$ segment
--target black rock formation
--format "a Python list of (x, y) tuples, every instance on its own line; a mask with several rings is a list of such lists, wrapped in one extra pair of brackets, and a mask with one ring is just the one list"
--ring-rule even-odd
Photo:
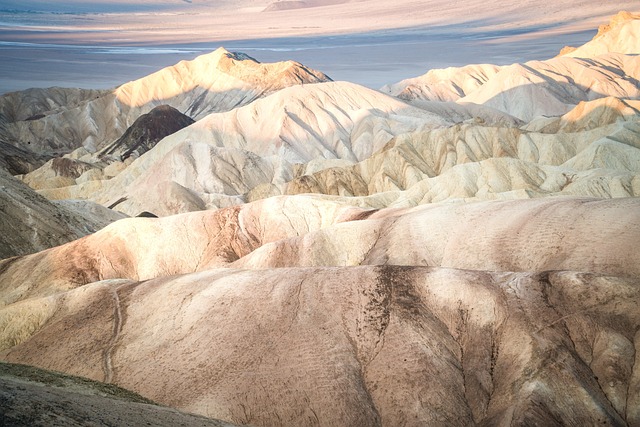
[(194, 120), (168, 105), (162, 105), (155, 108), (148, 113), (140, 116), (125, 132), (120, 138), (102, 150), (99, 156), (102, 160), (114, 160), (123, 161), (133, 155), (139, 156), (154, 147), (156, 143), (165, 137), (172, 134), (193, 123)]

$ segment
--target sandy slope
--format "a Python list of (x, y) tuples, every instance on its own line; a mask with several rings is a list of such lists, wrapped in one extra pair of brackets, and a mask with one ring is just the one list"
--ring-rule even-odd
[(364, 211), (309, 197), (281, 197), (234, 208), (161, 218), (122, 220), (91, 236), (41, 253), (0, 262), (0, 281), (5, 305), (0, 310), (2, 358), (114, 383), (164, 404), (237, 423), (259, 425), (463, 425), (593, 423), (634, 426), (640, 415), (635, 390), (640, 382), (634, 357), (638, 350), (638, 253), (640, 206), (638, 199), (607, 200), (550, 198), (541, 200), (426, 206), (408, 210)]
[(639, 385), (635, 365), (638, 289), (635, 279), (571, 272), (533, 273), (498, 273), (417, 267), (368, 266), (334, 269), (216, 270), (143, 282), (100, 282), (47, 299), (57, 310), (35, 335), (4, 353), (5, 358), (115, 382), (166, 404), (238, 423), (258, 425), (463, 425), (593, 423), (624, 425), (637, 422), (637, 398), (631, 391)]
[[(219, 210), (197, 212), (158, 219), (134, 218), (116, 222), (94, 234), (48, 251), (0, 262), (3, 304), (79, 286), (99, 280), (120, 278), (147, 280), (155, 277), (199, 271), (232, 263), (258, 267), (377, 264), (443, 266), (484, 270), (535, 271), (558, 269), (613, 274), (638, 274), (638, 254), (631, 249), (638, 240), (638, 199), (597, 200), (568, 198), (553, 198), (436, 206), (425, 205), (409, 210), (384, 210), (374, 214), (369, 221), (353, 221), (373, 213), (311, 196), (284, 196)], [(469, 230), (487, 230), (470, 237)], [(566, 224), (572, 224), (574, 229), (566, 229)], [(274, 247), (264, 245), (279, 241)]]

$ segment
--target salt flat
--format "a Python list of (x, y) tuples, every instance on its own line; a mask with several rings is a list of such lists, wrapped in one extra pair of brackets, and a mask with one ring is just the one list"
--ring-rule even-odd
[(240, 50), (265, 62), (293, 59), (325, 72), (335, 80), (347, 80), (373, 88), (423, 73), (430, 69), (477, 63), (507, 64), (552, 57), (565, 45), (581, 45), (594, 35), (598, 24), (621, 9), (635, 10), (640, 7), (639, 1), (600, 2), (587, 0), (577, 7), (567, 0), (541, 5), (531, 0), (517, 3), (499, 0), (489, 3), (476, 0), (459, 5), (437, 0), (384, 2), (377, 0), (342, 2), (324, 0), (313, 2), (317, 7), (266, 12), (267, 1), (216, 2), (140, 1), (91, 5), (73, 1), (51, 3), (31, 0), (24, 2), (6, 1), (0, 8), (0, 93), (29, 88), (50, 86), (108, 88), (141, 77), (159, 69), (223, 46), (231, 50)]

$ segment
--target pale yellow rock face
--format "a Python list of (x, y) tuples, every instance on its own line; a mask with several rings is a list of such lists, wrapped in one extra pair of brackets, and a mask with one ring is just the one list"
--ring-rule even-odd
[(593, 57), (611, 52), (629, 54), (636, 54), (640, 53), (640, 39), (639, 35), (640, 29), (640, 16), (626, 11), (621, 11), (617, 15), (613, 16), (608, 24), (604, 24), (599, 27), (598, 33), (593, 40), (577, 48), (571, 50), (561, 55), (573, 57)]

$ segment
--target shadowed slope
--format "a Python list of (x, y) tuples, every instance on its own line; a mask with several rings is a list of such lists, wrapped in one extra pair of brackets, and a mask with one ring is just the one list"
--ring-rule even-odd
[(39, 426), (48, 427), (57, 426), (118, 425), (191, 426), (202, 426), (223, 427), (231, 425), (222, 422), (179, 412), (173, 409), (158, 406), (136, 394), (114, 386), (26, 366), (3, 363), (0, 366), (0, 421), (7, 426)]
[(631, 198), (610, 200), (559, 198), (421, 206), (410, 209), (384, 209), (371, 214), (367, 220), (340, 224), (298, 237), (290, 238), (264, 245), (231, 265), (246, 268), (271, 268), (297, 266), (354, 265), (366, 264), (415, 265), (438, 266), (465, 269), (500, 271), (576, 270), (617, 275), (640, 275), (639, 256), (631, 253), (639, 238), (638, 229), (640, 222), (640, 200)]
[(39, 251), (71, 241), (91, 233), (124, 216), (91, 202), (83, 202), (84, 206), (78, 210), (71, 206), (52, 203), (21, 182), (4, 171), (0, 169), (0, 259)]
[(132, 156), (136, 157), (140, 156), (154, 147), (156, 143), (165, 137), (174, 133), (181, 129), (194, 123), (194, 120), (168, 105), (162, 105), (155, 108), (148, 113), (140, 116), (136, 120), (125, 132), (118, 140), (107, 146), (97, 154), (97, 157), (103, 159), (113, 159), (119, 161), (123, 161)]
[(49, 114), (53, 114), (57, 111), (74, 108), (90, 100), (106, 95), (109, 92), (104, 90), (82, 89), (53, 87), (45, 89), (36, 88), (20, 91), (8, 93), (0, 96), (0, 126), (9, 123), (24, 121), (36, 120)]
[(41, 166), (51, 158), (49, 156), (38, 154), (26, 149), (16, 147), (7, 143), (0, 141), (0, 169), (4, 169), (12, 175), (25, 174), (35, 170)]

